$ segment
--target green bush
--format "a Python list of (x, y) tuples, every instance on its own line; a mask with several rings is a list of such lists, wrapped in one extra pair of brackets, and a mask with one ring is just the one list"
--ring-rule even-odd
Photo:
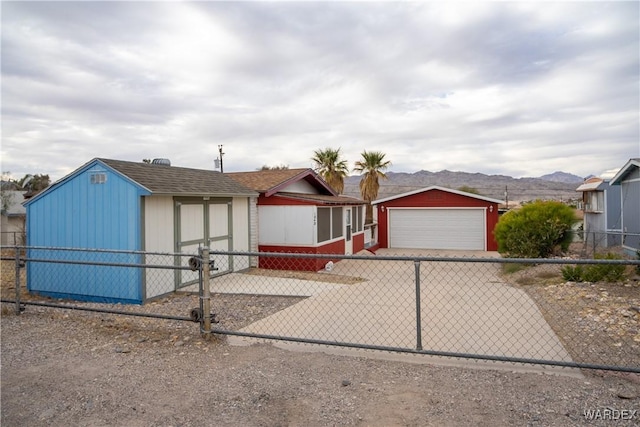
[(507, 256), (517, 258), (543, 258), (552, 255), (556, 247), (566, 251), (573, 238), (572, 226), (577, 220), (573, 209), (559, 202), (551, 201), (536, 201), (517, 210), (509, 211), (501, 217), (494, 231), (500, 253)]

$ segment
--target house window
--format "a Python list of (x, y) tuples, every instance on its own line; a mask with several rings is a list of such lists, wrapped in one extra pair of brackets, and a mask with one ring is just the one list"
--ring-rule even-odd
[(332, 212), (332, 238), (343, 237), (343, 207), (335, 207), (331, 208)]
[(93, 184), (102, 184), (106, 183), (107, 179), (107, 177), (106, 173), (102, 172), (98, 173), (91, 173), (90, 176), (90, 183)]
[(355, 206), (354, 224), (353, 229), (354, 227), (354, 232), (359, 232), (363, 230), (363, 207), (361, 206), (357, 206), (356, 208)]
[(318, 242), (326, 241), (331, 239), (331, 208), (317, 208), (317, 238)]
[(587, 193), (585, 208), (585, 211), (590, 212), (604, 212), (604, 192), (595, 191)]
[(331, 208), (327, 207), (317, 207), (317, 241), (318, 243), (344, 236), (343, 235), (343, 217), (342, 207), (335, 207)]

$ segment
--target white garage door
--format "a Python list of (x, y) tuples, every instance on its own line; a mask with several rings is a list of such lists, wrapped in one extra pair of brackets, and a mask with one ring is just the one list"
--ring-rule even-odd
[(389, 209), (389, 245), (393, 248), (413, 248), (436, 249), (469, 250), (485, 250), (485, 213), (483, 209)]

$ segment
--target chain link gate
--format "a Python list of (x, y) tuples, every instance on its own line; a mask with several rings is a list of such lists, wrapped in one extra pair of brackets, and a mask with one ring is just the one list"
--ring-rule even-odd
[[(4, 247), (2, 255), (3, 285), (2, 302), (13, 304), (17, 315), (30, 305), (75, 310), (200, 323), (200, 334), (206, 337), (216, 334), (246, 338), (296, 342), (424, 355), (640, 373), (640, 260), (516, 259), (462, 257), (457, 253), (435, 256), (423, 253), (406, 254), (380, 250), (377, 255), (339, 255), (244, 252), (222, 252), (201, 248), (197, 255), (54, 248)], [(159, 295), (140, 305), (40, 297), (38, 293), (24, 292), (25, 274), (30, 265), (44, 265), (48, 268), (30, 270), (41, 283), (57, 282), (70, 286), (79, 285), (66, 280), (70, 272), (82, 272), (80, 283), (93, 277), (108, 277), (109, 291), (127, 286), (129, 277), (141, 278), (149, 293)], [(242, 264), (256, 266), (222, 275), (215, 274), (218, 257), (248, 257)], [(198, 272), (197, 284), (185, 288), (167, 284), (176, 269)], [(569, 274), (578, 271), (609, 274), (607, 280), (588, 282)], [(261, 261), (280, 257), (284, 270), (261, 268)], [(325, 263), (324, 271), (304, 271), (310, 259)], [(3, 286), (8, 281), (15, 282), (15, 289)]]
[[(277, 253), (211, 252), (213, 257), (221, 255), (286, 258), (290, 273), (277, 275), (265, 270), (257, 273), (215, 278), (211, 284), (213, 293), (270, 295), (275, 294), (297, 296), (306, 295), (306, 299), (245, 327), (233, 330), (225, 328), (224, 306), (217, 308), (221, 322), (212, 332), (242, 338), (303, 343), (465, 359), (640, 373), (640, 334), (636, 327), (640, 318), (640, 312), (621, 311), (630, 319), (627, 335), (617, 342), (615, 325), (592, 331), (566, 331), (571, 314), (559, 306), (551, 306), (538, 295), (547, 288), (560, 289), (564, 292), (591, 292), (598, 284), (560, 282), (562, 266), (585, 266), (636, 268), (640, 262), (628, 260), (595, 260), (519, 259), (418, 256), (289, 254)], [(294, 278), (297, 267), (310, 258), (326, 260), (332, 271), (296, 273), (305, 277), (306, 292)], [(321, 285), (322, 276), (358, 277), (363, 279), (354, 284)], [(540, 286), (527, 284), (529, 279), (526, 274), (551, 278), (557, 284)], [(607, 343), (611, 348), (597, 347), (595, 357), (589, 354), (590, 348), (580, 348), (580, 341)], [(532, 271), (513, 279), (502, 273), (513, 266)], [(640, 298), (640, 288), (637, 283), (628, 289)]]

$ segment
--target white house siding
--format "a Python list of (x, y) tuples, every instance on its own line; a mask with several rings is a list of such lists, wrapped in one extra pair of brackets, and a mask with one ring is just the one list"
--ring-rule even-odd
[(269, 224), (269, 227), (259, 227), (259, 243), (265, 245), (314, 245), (314, 222), (315, 206), (259, 206), (259, 224)]
[[(233, 198), (232, 204), (233, 216), (233, 247), (235, 251), (248, 251), (252, 250), (250, 246), (250, 230), (252, 227), (250, 219), (250, 200), (247, 198)], [(246, 257), (235, 257), (234, 259), (233, 266), (234, 270), (238, 270), (245, 269), (250, 267), (250, 260)]]
[(318, 194), (318, 190), (306, 181), (302, 180), (293, 183), (285, 187), (282, 191), (294, 193), (313, 194)]
[[(174, 253), (174, 209), (173, 198), (169, 196), (153, 196), (144, 198), (144, 250), (148, 252)], [(171, 292), (175, 289), (175, 274), (173, 270), (166, 269), (146, 269), (145, 273), (146, 291), (146, 297), (149, 298)], [(146, 263), (153, 265), (173, 265), (173, 257), (157, 255), (146, 255)]]
[[(249, 233), (249, 250), (252, 252), (258, 252), (259, 247), (258, 244), (258, 214), (257, 197), (251, 197), (248, 202), (249, 204), (248, 209)], [(258, 263), (257, 258), (253, 257), (250, 261), (250, 267), (257, 267)]]

